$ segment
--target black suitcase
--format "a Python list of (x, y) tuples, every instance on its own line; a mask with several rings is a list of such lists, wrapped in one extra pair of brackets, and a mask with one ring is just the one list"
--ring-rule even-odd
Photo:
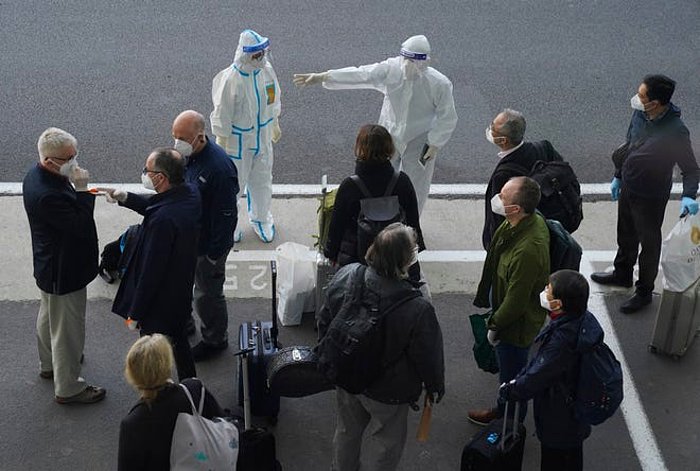
[(318, 356), (311, 346), (293, 346), (280, 349), (272, 358), (268, 365), (267, 373), (268, 385), (273, 393), (283, 397), (304, 397), (335, 388), (318, 369)]
[[(280, 396), (269, 390), (267, 379), (267, 366), (271, 358), (279, 350), (276, 305), (276, 261), (270, 261), (272, 284), (272, 321), (264, 321), (258, 320), (241, 323), (239, 330), (239, 346), (241, 350), (254, 349), (248, 356), (248, 378), (249, 382), (251, 411), (254, 416), (266, 417), (271, 424), (276, 423), (280, 407)], [(239, 357), (238, 368), (238, 405), (243, 407), (243, 384), (242, 361)]]
[[(282, 471), (281, 465), (276, 457), (276, 443), (274, 435), (266, 429), (252, 426), (251, 419), (250, 384), (244, 379), (243, 390), (243, 406), (244, 414), (242, 420), (238, 419), (234, 421), (240, 430), (239, 445), (239, 451), (236, 470), (241, 471)], [(254, 346), (237, 352), (242, 371), (248, 374), (249, 356), (254, 353)], [(249, 376), (245, 373), (244, 378)]]
[[(508, 403), (505, 409), (504, 418), (493, 421), (477, 434), (472, 439), (464, 448), (461, 459), (461, 471), (479, 471), (483, 470), (498, 471), (520, 471), (522, 466), (526, 430), (524, 425), (516, 419), (519, 415), (519, 403), (516, 403), (513, 420), (507, 420), (508, 414)], [(517, 430), (513, 424), (515, 421), (518, 425)], [(510, 424), (510, 430), (507, 429)]]

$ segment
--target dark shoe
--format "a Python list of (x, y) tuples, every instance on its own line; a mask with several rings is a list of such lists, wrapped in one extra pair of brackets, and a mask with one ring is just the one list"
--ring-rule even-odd
[(617, 276), (614, 272), (596, 272), (591, 275), (591, 280), (599, 284), (606, 285), (618, 286), (626, 288), (632, 287), (633, 283), (632, 278), (621, 278)]
[(491, 422), (499, 417), (499, 413), (498, 409), (489, 409), (485, 410), (474, 410), (468, 412), (468, 419), (476, 425), (485, 426)]
[(43, 379), (53, 379), (53, 371), (51, 370), (47, 370), (49, 371), (40, 371), (39, 376)]
[(195, 362), (204, 361), (213, 357), (219, 354), (228, 348), (228, 342), (217, 345), (208, 344), (201, 340), (197, 345), (192, 348), (192, 352), (193, 358)]
[(55, 401), (60, 404), (89, 404), (101, 401), (106, 395), (106, 389), (96, 386), (88, 385), (83, 391), (73, 396), (65, 397), (55, 396)]
[(633, 296), (620, 306), (620, 311), (626, 314), (633, 313), (638, 311), (652, 302), (652, 298), (651, 294), (646, 295), (638, 293), (635, 293)]

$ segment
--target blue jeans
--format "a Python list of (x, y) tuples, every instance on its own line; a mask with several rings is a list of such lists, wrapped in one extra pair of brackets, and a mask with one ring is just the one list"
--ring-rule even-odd
[[(522, 369), (527, 366), (529, 347), (518, 347), (508, 343), (500, 342), (495, 348), (499, 369), (499, 379), (501, 383), (512, 381)], [(527, 401), (521, 401), (519, 415), (521, 423), (524, 419), (527, 411)], [(499, 401), (497, 405), (501, 416), (504, 412), (505, 404)], [(514, 413), (514, 405), (509, 408), (509, 416)]]

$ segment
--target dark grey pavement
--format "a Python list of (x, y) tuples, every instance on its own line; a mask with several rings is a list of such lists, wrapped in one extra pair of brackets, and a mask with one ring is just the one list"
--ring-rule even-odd
[[(51, 382), (38, 378), (34, 325), (38, 302), (0, 302), (3, 324), (0, 340), (0, 357), (4, 360), (0, 375), (0, 411), (4, 426), (0, 435), (0, 468), (10, 470), (112, 470), (116, 465), (119, 422), (136, 400), (136, 396), (123, 379), (123, 356), (137, 335), (126, 330), (120, 318), (108, 312), (111, 304), (108, 300), (91, 300), (89, 304), (87, 339), (83, 376), (89, 381), (106, 387), (109, 391), (104, 402), (86, 406), (60, 406), (53, 403)], [(696, 345), (680, 363), (647, 353), (646, 343), (653, 325), (654, 306), (634, 316), (624, 316), (612, 312), (623, 298), (623, 292), (612, 292), (606, 298), (618, 334), (669, 470), (695, 470), (700, 459), (699, 428), (697, 418), (697, 392), (700, 385), (700, 347)], [(410, 412), (409, 434), (401, 468), (405, 470), (457, 470), (462, 447), (478, 429), (466, 420), (466, 409), (489, 405), (497, 388), (496, 378), (476, 368), (471, 353), (472, 337), (467, 325), (466, 315), (473, 312), (470, 295), (445, 294), (436, 296), (435, 303), (443, 330), (446, 356), (447, 396), (434, 410), (430, 440), (422, 446), (414, 439), (419, 414)], [(283, 399), (279, 422), (275, 429), (279, 456), (285, 471), (329, 469), (331, 440), (334, 427), (334, 395), (329, 392), (301, 399)], [(618, 414), (596, 429), (584, 446), (585, 470), (635, 470), (639, 467), (622, 414)], [(225, 408), (235, 404), (235, 364), (231, 349), (218, 358), (198, 365), (198, 373)], [(269, 299), (230, 300), (230, 336), (235, 340), (239, 321), (269, 315)], [(312, 344), (315, 337), (309, 316), (301, 327), (282, 328), (280, 339), (284, 345)], [(524, 470), (539, 470), (539, 447), (529, 415)]]
[(153, 147), (170, 143), (170, 125), (175, 115), (186, 107), (211, 112), (210, 85), (214, 74), (231, 63), (240, 30), (250, 27), (271, 38), (275, 66), (282, 86), (282, 139), (275, 149), (275, 183), (316, 183), (324, 172), (335, 183), (351, 171), (354, 138), (359, 125), (377, 120), (382, 98), (378, 93), (358, 91), (329, 92), (319, 87), (303, 90), (293, 89), (291, 74), (375, 62), (397, 54), (400, 43), (411, 34), (427, 34), (432, 44), (435, 66), (452, 80), (460, 121), (452, 139), (438, 157), (435, 183), (483, 183), (493, 167), (496, 149), (484, 140), (484, 129), (498, 110), (508, 106), (524, 111), (528, 120), (529, 139), (548, 138), (573, 164), (583, 182), (605, 182), (611, 178), (610, 152), (622, 141), (631, 112), (628, 101), (645, 73), (664, 72), (679, 81), (674, 101), (681, 106), (697, 150), (700, 139), (700, 88), (696, 87), (700, 69), (700, 2), (683, 0), (654, 1), (494, 0), (452, 0), (391, 2), (259, 1), (168, 2), (3, 0), (0, 4), (0, 145), (2, 161), (0, 181), (19, 181), (36, 157), (35, 143), (40, 132), (52, 124), (73, 132), (80, 139), (83, 165), (101, 182), (137, 182), (144, 157)]

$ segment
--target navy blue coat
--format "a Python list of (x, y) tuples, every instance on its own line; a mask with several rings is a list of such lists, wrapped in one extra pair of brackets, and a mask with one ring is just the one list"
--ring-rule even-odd
[(130, 192), (124, 205), (144, 215), (137, 239), (135, 252), (127, 263), (127, 268), (114, 301), (112, 309), (116, 314), (138, 320), (144, 332), (155, 332), (175, 336), (181, 334), (185, 324), (191, 313), (192, 291), (197, 255), (197, 246), (201, 213), (201, 201), (199, 192), (193, 185), (184, 184), (147, 198)]
[(98, 268), (98, 240), (93, 216), (95, 196), (87, 192), (76, 192), (66, 177), (48, 171), (38, 164), (26, 174), (23, 183), (23, 198), (25, 210), (28, 217), (32, 241), (34, 275), (38, 288), (47, 293), (62, 295), (82, 289), (96, 277)]
[(574, 415), (572, 395), (575, 391), (580, 368), (581, 352), (589, 349), (603, 340), (603, 330), (593, 314), (588, 312), (580, 316), (564, 315), (549, 323), (535, 339), (536, 353), (527, 366), (519, 374), (511, 391), (511, 400), (526, 400), (533, 399), (534, 417), (538, 439), (547, 447), (566, 449), (580, 446), (584, 439), (590, 435), (591, 427), (587, 424), (577, 421)]
[(236, 197), (239, 191), (239, 186), (236, 167), (223, 149), (207, 138), (207, 143), (200, 152), (193, 154), (187, 159), (186, 180), (199, 188), (202, 201), (202, 218), (198, 254), (216, 260), (233, 247), (234, 232), (237, 222), (237, 215)]

